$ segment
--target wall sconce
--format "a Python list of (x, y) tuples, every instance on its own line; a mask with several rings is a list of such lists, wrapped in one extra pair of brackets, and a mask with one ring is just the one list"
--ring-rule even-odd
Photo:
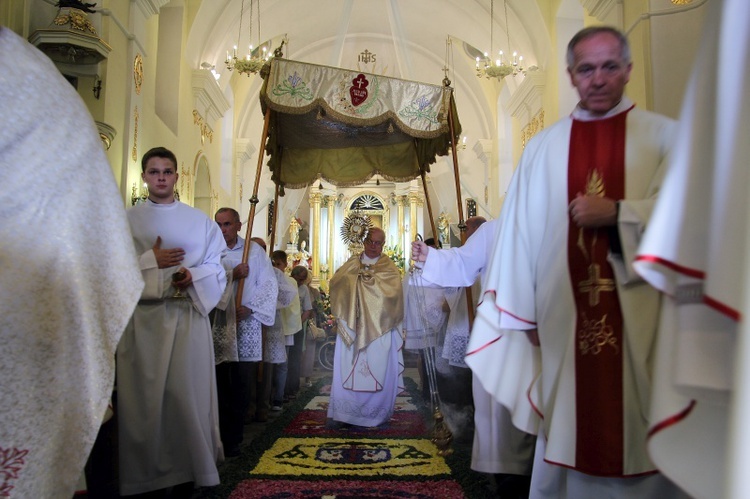
[[(465, 136), (461, 137), (459, 142), (456, 145), (456, 150), (457, 152), (466, 149), (466, 144), (467, 138), (468, 137)], [(451, 148), (451, 147), (447, 148), (450, 152)]]
[(201, 68), (205, 70), (210, 71), (214, 79), (218, 81), (221, 75), (215, 70), (215, 66), (207, 62), (202, 62), (200, 66)]
[(96, 75), (94, 80), (94, 84), (92, 89), (93, 91), (94, 97), (98, 100), (99, 100), (102, 87), (102, 81), (98, 74)]
[(145, 202), (148, 198), (148, 193), (147, 184), (144, 183), (139, 192), (138, 191), (136, 182), (134, 182), (132, 186), (131, 198), (131, 202), (133, 206), (137, 204)]

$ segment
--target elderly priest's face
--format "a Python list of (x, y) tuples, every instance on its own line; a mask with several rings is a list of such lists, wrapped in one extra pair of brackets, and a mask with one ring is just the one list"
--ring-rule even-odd
[(372, 229), (364, 241), (364, 252), (367, 257), (372, 258), (378, 258), (382, 253), (385, 240), (385, 235), (383, 231), (375, 229)]

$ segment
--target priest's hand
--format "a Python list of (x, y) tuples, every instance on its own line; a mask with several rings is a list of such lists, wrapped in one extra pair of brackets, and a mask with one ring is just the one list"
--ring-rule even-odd
[(245, 319), (249, 318), (252, 313), (251, 309), (245, 306), (240, 306), (237, 310), (236, 315), (237, 321), (245, 320)]
[(578, 227), (585, 228), (596, 228), (616, 225), (617, 221), (617, 207), (616, 203), (613, 199), (591, 195), (585, 195), (578, 193), (575, 199), (571, 201), (568, 207), (571, 219)]
[(415, 241), (411, 243), (411, 259), (418, 262), (425, 262), (429, 251), (429, 247), (422, 241)]
[(186, 252), (181, 248), (162, 249), (161, 247), (162, 241), (160, 236), (157, 236), (157, 240), (152, 248), (155, 256), (158, 268), (162, 269), (179, 265), (182, 261)]
[(233, 270), (233, 280), (246, 278), (249, 274), (249, 265), (246, 263), (239, 263)]

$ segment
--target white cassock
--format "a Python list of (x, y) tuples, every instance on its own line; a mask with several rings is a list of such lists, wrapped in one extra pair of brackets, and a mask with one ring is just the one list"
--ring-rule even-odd
[(0, 496), (24, 498), (72, 497), (103, 420), (113, 388), (115, 348), (139, 298), (143, 285), (120, 195), (95, 124), (75, 89), (65, 80), (49, 58), (6, 27), (0, 26), (0, 111), (5, 125), (0, 130), (0, 313), (2, 317), (0, 357), (0, 456)]
[[(750, 172), (747, 165), (750, 154), (750, 99), (746, 85), (750, 77), (750, 4), (741, 0), (712, 2), (697, 60), (683, 106), (677, 143), (658, 201), (635, 264), (637, 271), (656, 288), (665, 293), (657, 348), (651, 411), (650, 455), (660, 470), (696, 498), (748, 497), (746, 472), (732, 472), (732, 488), (725, 487), (730, 439), (731, 395), (746, 392), (746, 377), (736, 376), (748, 357), (743, 350), (738, 351), (738, 334), (743, 322), (743, 294), (747, 297), (747, 249)], [(736, 413), (741, 428), (747, 427), (746, 409)], [(746, 440), (733, 439), (739, 448), (746, 448)]]
[[(299, 294), (297, 284), (295, 280), (287, 275), (282, 271), (274, 267), (273, 270), (277, 281), (278, 291), (278, 296), (276, 305), (275, 320), (273, 324), (265, 328), (265, 334), (263, 350), (263, 358), (264, 362), (276, 364), (287, 362), (286, 343), (282, 319), (282, 310), (291, 306), (294, 300), (299, 304)], [(297, 313), (298, 318), (301, 314)]]
[[(133, 316), (119, 344), (117, 354), (117, 378), (120, 466), (120, 490), (123, 495), (142, 493), (192, 481), (198, 486), (210, 486), (220, 483), (215, 461), (223, 457), (219, 429), (213, 343), (208, 315), (218, 302), (226, 287), (226, 275), (220, 261), (227, 246), (217, 225), (199, 210), (177, 201), (170, 204), (158, 204), (147, 201), (128, 210), (128, 218), (146, 286)], [(162, 239), (161, 249), (180, 248), (185, 250), (184, 261), (178, 266), (159, 270), (152, 248), (158, 236)], [(192, 276), (192, 284), (182, 292), (190, 298), (174, 299), (175, 288), (171, 286), (171, 276), (180, 267), (188, 268)]]
[[(509, 339), (521, 347), (527, 329), (538, 329), (541, 345), (541, 374), (528, 389), (526, 400), (518, 396), (518, 379), (527, 380), (531, 367), (538, 368), (539, 358), (528, 352), (503, 368), (517, 367), (518, 376), (510, 372), (485, 378), (495, 385), (491, 390), (500, 401), (511, 393), (513, 417), (521, 424), (533, 424), (534, 411), (542, 418), (532, 477), (533, 497), (593, 497), (616, 496), (663, 497), (677, 489), (660, 475), (648, 457), (646, 448), (647, 422), (651, 384), (650, 376), (659, 308), (659, 295), (633, 273), (631, 264), (640, 234), (650, 214), (663, 173), (665, 159), (673, 140), (674, 123), (668, 118), (634, 108), (627, 98), (602, 118), (590, 116), (579, 108), (571, 115), (536, 135), (527, 146), (512, 180), (500, 219), (502, 225), (488, 273), (484, 297), (495, 293), (495, 301), (480, 307), (472, 336), (482, 329), (497, 332), (498, 342)], [(620, 123), (623, 169), (618, 226), (623, 256), (608, 255), (614, 278), (606, 281), (590, 276), (595, 285), (586, 288), (577, 280), (574, 294), (568, 255), (592, 251), (577, 228), (569, 229), (569, 173), (564, 161), (570, 154), (571, 132), (582, 129), (596, 131)], [(576, 299), (590, 302), (594, 291), (601, 292), (605, 285), (616, 294), (622, 314), (622, 338), (612, 339), (609, 315), (577, 317)], [(580, 357), (590, 364), (601, 355), (617, 357), (620, 362), (605, 366), (618, 377), (576, 376)], [(600, 414), (589, 407), (591, 403), (605, 401), (611, 417), (619, 419), (620, 429), (601, 424)], [(617, 183), (595, 182), (599, 169), (586, 172), (589, 185), (608, 193), (617, 189)], [(599, 400), (577, 397), (579, 390), (607, 390), (607, 397)], [(610, 152), (609, 142), (575, 144), (576, 148)], [(578, 421), (594, 417), (594, 425), (581, 425)], [(578, 248), (570, 235), (579, 232)], [(605, 438), (619, 446), (602, 445)], [(577, 320), (587, 325), (578, 331)], [(588, 232), (595, 240), (597, 231)]]
[(238, 283), (233, 281), (231, 276), (233, 268), (241, 263), (246, 241), (238, 236), (237, 241), (233, 248), (228, 248), (221, 262), (227, 271), (227, 286), (217, 306), (217, 314), (214, 320), (213, 333), (217, 359), (216, 363), (227, 361), (257, 362), (261, 360), (262, 352), (262, 325), (273, 325), (275, 320), (275, 311), (278, 286), (270, 259), (259, 245), (252, 240), (247, 262), (250, 269), (248, 277), (242, 280), (243, 286), (242, 305), (252, 310), (252, 315), (241, 321), (233, 328), (237, 287)]
[[(486, 473), (527, 475), (531, 474), (535, 442), (535, 437), (514, 427), (510, 419), (509, 411), (493, 399), (474, 372), (474, 368), (488, 359), (493, 363), (497, 363), (497, 352), (492, 352), (486, 357), (481, 356), (465, 357), (473, 372), (472, 392), (475, 408), (474, 418), (475, 430), (473, 443), (471, 469)], [(480, 275), (484, 278), (484, 271), (493, 249), (499, 226), (498, 220), (492, 220), (481, 225), (462, 247), (443, 250), (429, 250), (427, 258), (423, 265), (422, 275), (423, 279), (440, 286), (454, 286), (463, 287), (472, 285)], [(468, 332), (468, 316), (462, 310), (465, 323), (461, 328)], [(474, 340), (469, 339), (469, 352)]]
[[(336, 421), (366, 427), (375, 427), (387, 422), (394, 413), (396, 397), (404, 390), (403, 375), (403, 339), (399, 324), (368, 344), (366, 348), (355, 352), (355, 345), (347, 346), (339, 334), (336, 339), (333, 376), (327, 417)], [(343, 328), (352, 339), (356, 338), (356, 332), (352, 330), (343, 318), (339, 317), (339, 328)], [(361, 258), (362, 264), (375, 264), (378, 258), (371, 259), (362, 253)], [(379, 258), (389, 258), (384, 255)]]
[(455, 289), (451, 288), (433, 287), (416, 288), (408, 275), (403, 279), (404, 293), (404, 319), (403, 328), (405, 332), (405, 339), (404, 348), (408, 350), (421, 350), (429, 347), (433, 348), (437, 347), (442, 350), (448, 319), (448, 300), (455, 301)]

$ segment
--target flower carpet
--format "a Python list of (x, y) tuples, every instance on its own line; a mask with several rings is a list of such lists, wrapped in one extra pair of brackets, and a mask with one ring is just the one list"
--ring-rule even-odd
[(454, 443), (452, 455), (442, 457), (431, 440), (432, 422), (429, 409), (424, 404), (412, 379), (406, 379), (407, 391), (398, 397), (395, 412), (388, 424), (375, 428), (364, 428), (334, 423), (326, 420), (330, 378), (322, 378), (304, 392), (244, 448), (241, 456), (227, 461), (219, 467), (222, 485), (202, 491), (201, 498), (253, 499), (258, 498), (340, 499), (394, 498), (417, 499), (486, 497), (486, 483), (483, 476), (470, 470), (471, 443)]

